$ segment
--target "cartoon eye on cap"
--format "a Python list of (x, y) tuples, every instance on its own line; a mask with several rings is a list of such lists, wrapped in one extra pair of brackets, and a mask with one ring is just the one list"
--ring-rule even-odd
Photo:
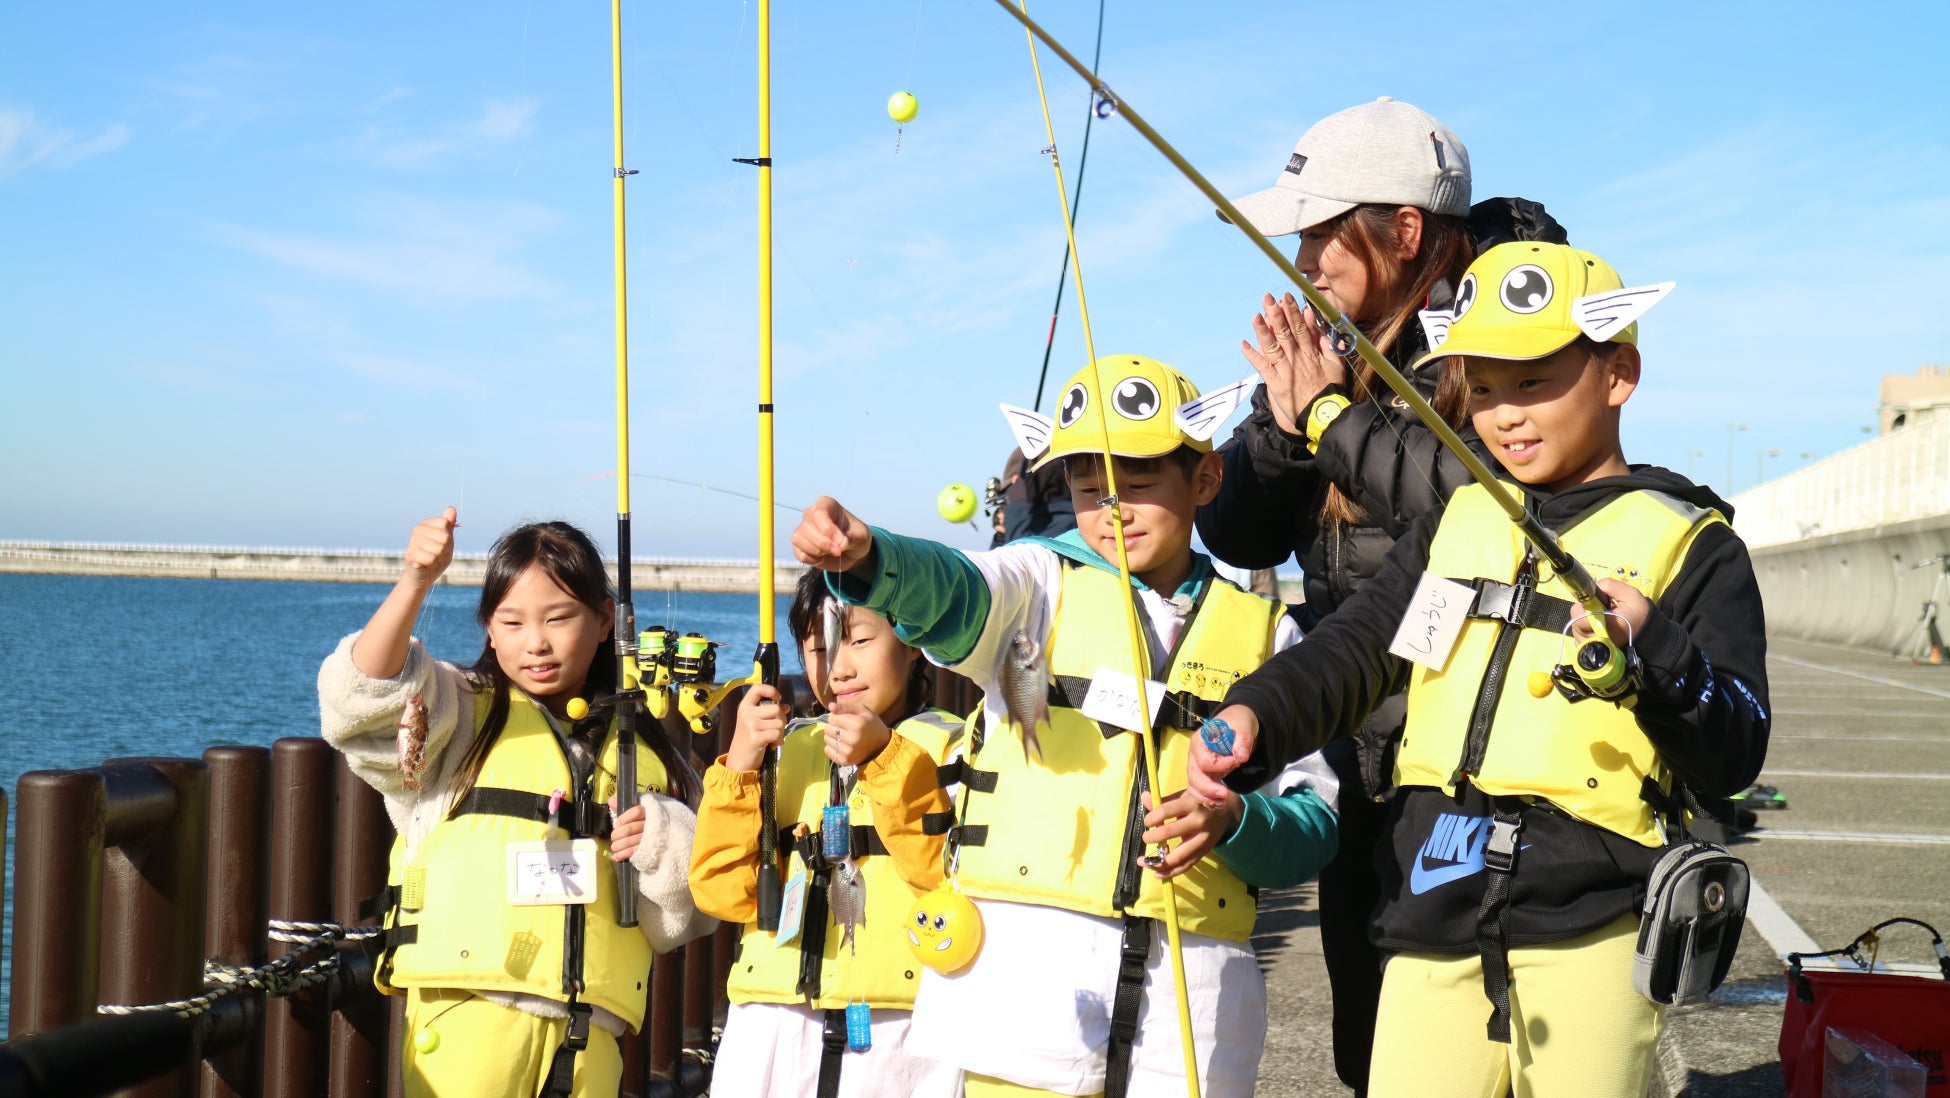
[(1160, 394), (1151, 381), (1142, 377), (1133, 376), (1123, 380), (1114, 389), (1112, 405), (1119, 415), (1132, 421), (1144, 421), (1156, 415), (1162, 406)]
[(1554, 288), (1551, 278), (1543, 268), (1533, 264), (1524, 264), (1511, 269), (1504, 277), (1500, 292), (1503, 303), (1510, 311), (1521, 314), (1530, 314), (1542, 310), (1552, 299)]
[(1456, 293), (1452, 311), (1452, 320), (1459, 320), (1468, 313), (1476, 298), (1478, 288), (1476, 275), (1472, 272), (1464, 275)]
[(1089, 403), (1089, 394), (1087, 388), (1080, 382), (1069, 387), (1065, 392), (1058, 415), (1058, 427), (1067, 428), (1073, 425), (1081, 418)]

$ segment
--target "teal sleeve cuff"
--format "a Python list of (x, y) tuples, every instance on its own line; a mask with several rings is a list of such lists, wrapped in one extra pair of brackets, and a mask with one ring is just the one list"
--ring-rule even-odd
[(931, 541), (893, 534), (877, 527), (869, 527), (873, 541), (870, 580), (844, 573), (826, 573), (827, 588), (844, 602), (864, 606), (890, 620), (902, 642), (921, 648), (943, 664), (954, 665), (967, 657), (979, 641), (991, 603), (987, 582), (964, 553)]
[(1301, 785), (1277, 797), (1257, 791), (1243, 795), (1243, 811), (1237, 828), (1215, 849), (1216, 856), (1247, 884), (1260, 888), (1288, 888), (1314, 878), (1338, 850), (1338, 822), (1334, 813), (1312, 789)]

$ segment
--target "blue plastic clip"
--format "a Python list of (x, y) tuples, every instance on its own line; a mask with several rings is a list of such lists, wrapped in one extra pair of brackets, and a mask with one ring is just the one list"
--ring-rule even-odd
[(849, 807), (845, 804), (828, 805), (823, 811), (821, 835), (821, 854), (827, 862), (838, 862), (851, 856), (851, 831)]
[(866, 1002), (854, 1002), (848, 1004), (845, 1011), (848, 1048), (854, 1052), (867, 1052), (872, 1046), (870, 1008)]
[(1201, 740), (1213, 754), (1223, 757), (1230, 757), (1233, 753), (1235, 738), (1233, 731), (1225, 720), (1215, 717), (1203, 721), (1200, 732)]

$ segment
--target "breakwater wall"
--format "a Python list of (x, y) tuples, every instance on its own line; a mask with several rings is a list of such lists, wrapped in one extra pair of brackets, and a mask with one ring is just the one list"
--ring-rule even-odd
[[(0, 572), (190, 578), (375, 583), (392, 584), (405, 567), (401, 552), (384, 550), (161, 545), (143, 544), (0, 540)], [(755, 561), (690, 558), (636, 558), (631, 558), (634, 590), (756, 593), (762, 567)], [(486, 571), (487, 554), (458, 554), (441, 582), (459, 586), (480, 586)], [(789, 592), (804, 569), (790, 562), (775, 566), (776, 590)]]
[(1950, 550), (1950, 414), (1914, 422), (1733, 497), (1735, 528), (1748, 544), (1763, 597), (1769, 634), (1911, 655), (1924, 604), (1935, 600), (1939, 613), (1950, 613), (1950, 585), (1937, 586)]

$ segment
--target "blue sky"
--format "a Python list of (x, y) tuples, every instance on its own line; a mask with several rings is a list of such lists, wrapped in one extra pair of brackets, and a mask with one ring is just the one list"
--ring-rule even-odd
[[(394, 547), (416, 519), (457, 502), (467, 550), (523, 518), (566, 515), (609, 541), (614, 504), (612, 375), (607, 5), (526, 3), (10, 5), (0, 12), (0, 404), (0, 537)], [(1950, 359), (1945, 263), (1950, 244), (1950, 101), (1941, 88), (1945, 6), (1392, 4), (1385, 19), (1350, 5), (1110, 3), (1102, 67), (1111, 84), (1222, 187), (1236, 194), (1271, 184), (1300, 133), (1321, 115), (1387, 93), (1449, 123), (1471, 149), (1476, 194), (1536, 197), (1632, 283), (1676, 279), (1680, 288), (1645, 323), (1646, 381), (1626, 412), (1628, 457), (1750, 487), (1761, 449), (1769, 476), (1862, 440), (1881, 375)], [(993, 474), (1012, 442), (995, 403), (1032, 400), (1063, 239), (1023, 33), (988, 2), (776, 6), (774, 20), (778, 498), (798, 504), (830, 492), (878, 524), (976, 546), (933, 514), (939, 487)], [(729, 160), (755, 151), (754, 9), (743, 1), (625, 4), (630, 218), (633, 467), (639, 473), (755, 490), (755, 174)], [(1096, 126), (1078, 231), (1098, 350), (1150, 353), (1212, 387), (1248, 373), (1235, 345), (1275, 271), (1120, 121)], [(753, 503), (652, 480), (634, 482), (638, 553), (750, 558), (757, 550)], [(1087, 95), (1044, 54), (1060, 139), (1074, 167)], [(1031, 8), (1076, 51), (1089, 50), (1096, 5), (1044, 2)], [(1084, 364), (1075, 310), (1066, 300), (1052, 375)], [(885, 97), (904, 87), (922, 106), (896, 148)]]

